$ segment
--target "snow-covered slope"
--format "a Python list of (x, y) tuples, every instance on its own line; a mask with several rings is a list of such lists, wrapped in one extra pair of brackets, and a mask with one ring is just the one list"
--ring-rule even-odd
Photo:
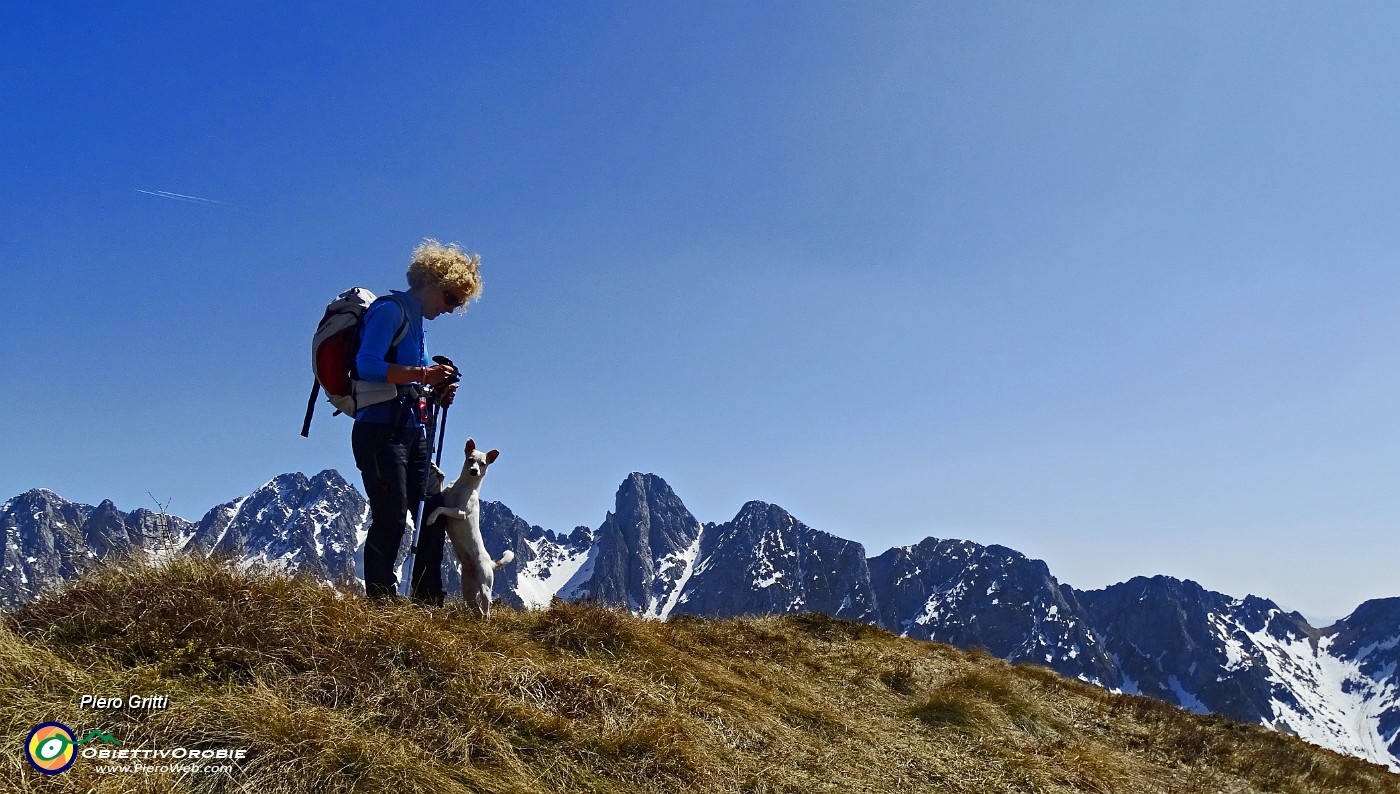
[(1396, 695), (1396, 647), (1400, 642), (1400, 599), (1367, 602), (1351, 616), (1326, 630), (1315, 629), (1298, 613), (1286, 613), (1271, 601), (1251, 596), (1239, 599), (1206, 590), (1193, 582), (1164, 577), (1138, 578), (1102, 590), (1080, 593), (1095, 629), (1123, 673), (1122, 689), (1163, 699), (1194, 711), (1211, 712), (1293, 733), (1314, 743), (1389, 766), (1400, 773), (1400, 708)]
[[(499, 502), (487, 501), (482, 503), (482, 538), (493, 559), (499, 559), (507, 548), (515, 552), (515, 562), (496, 572), (494, 592), (497, 600), (518, 607), (537, 608), (546, 607), (584, 563), (592, 546), (593, 532), (584, 526), (566, 536), (529, 524)], [(449, 547), (444, 556), (444, 583), (450, 595), (460, 594), (460, 576), (457, 572), (457, 563)]]

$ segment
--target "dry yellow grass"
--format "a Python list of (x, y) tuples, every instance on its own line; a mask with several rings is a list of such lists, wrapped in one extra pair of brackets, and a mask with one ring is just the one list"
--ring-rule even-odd
[[(166, 567), (110, 566), (7, 617), (0, 635), (0, 729), (12, 751), (0, 755), (0, 791), (121, 792), (214, 791), (298, 792), (1135, 792), (1400, 792), (1400, 775), (1260, 728), (1191, 715), (1156, 701), (1113, 695), (1033, 667), (1012, 666), (983, 654), (897, 638), (877, 628), (818, 616), (712, 621), (684, 618), (661, 624), (590, 604), (557, 603), (545, 612), (496, 611), (489, 623), (471, 618), (465, 609), (375, 608), (325, 587), (267, 575), (247, 575), (214, 563), (183, 560)], [(231, 775), (99, 774), (87, 758), (52, 779), (30, 770), (19, 747), (33, 725), (53, 719), (79, 730), (102, 727), (130, 747), (245, 747), (250, 755)], [(78, 698), (86, 694), (169, 694), (171, 709), (149, 713), (79, 711)]]

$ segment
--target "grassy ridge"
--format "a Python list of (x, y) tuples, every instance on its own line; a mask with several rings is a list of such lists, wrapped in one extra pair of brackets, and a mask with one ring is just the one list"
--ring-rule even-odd
[[(488, 624), (455, 608), (373, 607), (325, 587), (274, 576), (243, 574), (219, 564), (182, 560), (157, 570), (134, 565), (107, 567), (8, 616), (0, 633), (0, 729), (10, 750), (0, 755), (0, 790), (96, 792), (234, 791), (283, 792), (881, 792), (890, 791), (987, 792), (1400, 792), (1400, 775), (1258, 727), (1191, 715), (1156, 701), (1107, 693), (1034, 667), (1012, 666), (986, 655), (906, 640), (869, 626), (814, 616), (713, 621), (685, 618), (659, 623), (593, 605), (557, 603), (545, 612), (497, 610)], [(130, 747), (244, 747), (250, 754), (231, 775), (97, 774), (90, 759), (51, 779), (30, 769), (18, 749), (35, 723), (61, 721), (81, 733), (101, 727)], [(88, 694), (170, 695), (171, 708), (148, 713), (79, 711), (78, 698)]]

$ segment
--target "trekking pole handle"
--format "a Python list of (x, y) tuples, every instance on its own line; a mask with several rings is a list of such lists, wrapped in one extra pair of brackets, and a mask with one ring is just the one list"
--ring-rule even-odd
[[(450, 406), (440, 404), (436, 418), (438, 434), (435, 463), (440, 465), (445, 434), (447, 411)], [(431, 358), (438, 365), (451, 368), (451, 374), (437, 388), (443, 388), (458, 383), (461, 379), (460, 371), (449, 357), (437, 355)]]
[(440, 385), (446, 386), (459, 382), (461, 378), (460, 370), (456, 366), (449, 358), (445, 356), (438, 355), (432, 357), (433, 362), (441, 366), (446, 366), (452, 370), (451, 374)]

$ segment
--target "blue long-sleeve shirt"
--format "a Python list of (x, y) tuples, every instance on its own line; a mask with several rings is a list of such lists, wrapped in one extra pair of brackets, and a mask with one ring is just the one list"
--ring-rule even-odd
[[(387, 382), (388, 365), (392, 363), (411, 367), (428, 366), (421, 302), (410, 293), (394, 290), (391, 295), (398, 300), (380, 300), (373, 303), (365, 313), (356, 363), (357, 375), (362, 380)], [(411, 406), (405, 406), (404, 388), (400, 387), (400, 397), (396, 400), (370, 405), (356, 412), (355, 421), (390, 423), (401, 417), (408, 427), (420, 425), (416, 402)], [(407, 314), (408, 326), (392, 361), (387, 358), (394, 337)]]

